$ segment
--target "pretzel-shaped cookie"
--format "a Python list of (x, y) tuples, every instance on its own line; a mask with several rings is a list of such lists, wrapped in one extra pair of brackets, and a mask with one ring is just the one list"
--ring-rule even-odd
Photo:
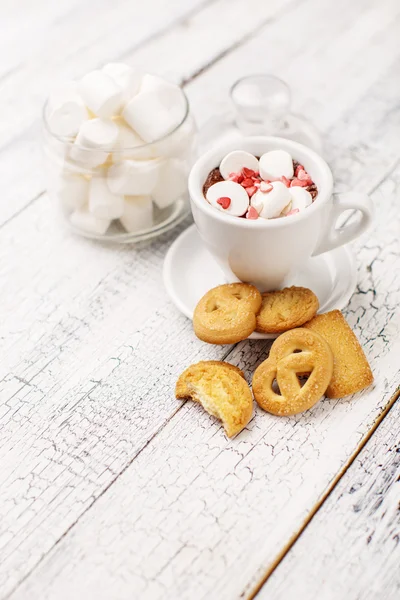
[(244, 283), (234, 283), (217, 286), (205, 294), (198, 303), (195, 309), (193, 319), (194, 330), (197, 337), (203, 341), (214, 344), (230, 344), (246, 339), (256, 328), (256, 315), (261, 305), (261, 294), (254, 286)]
[[(269, 356), (255, 371), (252, 384), (254, 397), (259, 405), (266, 411), (279, 416), (287, 416), (296, 414), (309, 409), (321, 399), (325, 392), (331, 379), (333, 370), (333, 356), (330, 346), (320, 335), (308, 329), (298, 328), (284, 333), (276, 339), (271, 348)], [(302, 387), (297, 376), (309, 374), (307, 381)], [(279, 387), (280, 394), (275, 393), (272, 386), (275, 378)]]

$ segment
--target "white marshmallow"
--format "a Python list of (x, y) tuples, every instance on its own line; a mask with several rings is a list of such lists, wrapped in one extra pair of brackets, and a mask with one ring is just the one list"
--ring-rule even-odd
[(78, 87), (81, 96), (87, 107), (98, 117), (107, 118), (116, 115), (121, 111), (123, 99), (123, 90), (114, 80), (114, 79), (102, 71), (96, 70), (85, 75), (79, 82)]
[(230, 153), (223, 158), (220, 164), (220, 171), (222, 176), (226, 181), (231, 173), (241, 173), (243, 167), (250, 169), (257, 172), (259, 171), (259, 162), (257, 158), (253, 155), (245, 151), (237, 150)]
[(299, 186), (296, 186), (289, 188), (290, 193), (292, 202), (291, 210), (297, 209), (300, 211), (312, 204), (312, 197), (310, 193), (305, 189)]
[(259, 215), (260, 215), (264, 205), (264, 198), (265, 194), (264, 194), (259, 191), (258, 190), (250, 199), (250, 205), (256, 209)]
[(126, 231), (131, 233), (150, 228), (153, 224), (153, 204), (150, 196), (125, 196), (123, 215), (120, 219), (120, 221)]
[(55, 185), (56, 193), (62, 204), (67, 210), (72, 210), (80, 208), (87, 204), (89, 192), (89, 180), (82, 175), (71, 173), (63, 173), (58, 178)]
[(160, 168), (157, 183), (152, 192), (152, 197), (158, 208), (162, 209), (170, 205), (186, 192), (187, 192), (187, 175), (184, 163), (177, 159), (171, 159), (164, 162)]
[(82, 124), (74, 144), (71, 148), (70, 155), (71, 159), (84, 164), (90, 167), (94, 167), (104, 163), (111, 149), (115, 144), (118, 137), (118, 127), (112, 120), (96, 118), (88, 121)]
[(278, 179), (283, 176), (289, 179), (292, 178), (294, 173), (293, 168), (293, 163), (291, 155), (287, 152), (282, 150), (273, 150), (262, 155), (259, 160), (260, 176), (261, 174), (262, 179), (271, 181)]
[(107, 184), (107, 180), (102, 177), (94, 176), (91, 181), (89, 192), (89, 212), (99, 219), (106, 219), (110, 220), (119, 218), (123, 215), (124, 199), (123, 195), (116, 195), (111, 193)]
[(77, 91), (77, 86), (76, 82), (70, 82), (52, 92), (49, 98), (47, 120), (50, 130), (56, 135), (68, 137), (73, 137), (77, 134), (82, 123), (89, 119), (89, 114), (83, 101), (80, 97)]
[(110, 220), (106, 219), (100, 219), (96, 217), (88, 211), (87, 207), (85, 207), (76, 210), (71, 214), (70, 219), (71, 224), (78, 229), (89, 233), (103, 235), (107, 230), (110, 224)]
[(273, 189), (269, 192), (266, 193), (259, 191), (252, 197), (257, 196), (254, 200), (254, 202), (262, 201), (263, 207), (260, 213), (261, 217), (268, 219), (279, 217), (284, 208), (288, 205), (291, 200), (291, 196), (288, 188), (281, 182), (277, 181), (271, 183)]
[(162, 140), (151, 145), (157, 155), (167, 157), (182, 157), (190, 160), (190, 156), (194, 150), (194, 146), (196, 127), (192, 117), (188, 116), (184, 123), (180, 126), (168, 136)]
[(118, 119), (114, 121), (118, 128), (118, 136), (112, 152), (116, 152), (115, 157), (115, 162), (124, 159), (148, 160), (157, 157), (157, 152), (154, 146), (145, 142), (142, 138), (127, 125), (123, 119)]
[[(249, 197), (245, 189), (240, 184), (230, 181), (221, 181), (214, 184), (209, 188), (206, 194), (206, 197), (210, 204), (219, 210), (227, 214), (235, 216), (243, 216), (249, 207)], [(225, 209), (216, 201), (223, 197), (227, 197), (231, 200), (229, 207)]]
[(109, 168), (108, 172), (107, 181), (110, 191), (115, 194), (132, 195), (146, 195), (151, 194), (157, 183), (160, 167), (163, 161), (155, 160), (142, 161), (136, 160), (124, 160)]
[(122, 102), (124, 104), (132, 98), (139, 90), (142, 79), (142, 74), (136, 69), (123, 63), (108, 63), (103, 67), (102, 71), (116, 82), (122, 90), (123, 94)]
[(147, 142), (153, 142), (165, 136), (176, 128), (183, 120), (185, 115), (186, 105), (183, 94), (179, 87), (171, 84), (168, 84), (158, 89), (146, 92), (141, 92), (132, 98), (125, 107), (122, 114), (127, 123)]

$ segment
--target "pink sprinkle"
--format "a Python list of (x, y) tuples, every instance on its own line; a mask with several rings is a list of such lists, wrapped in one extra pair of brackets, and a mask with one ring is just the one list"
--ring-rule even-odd
[(295, 208), (288, 212), (286, 216), (290, 216), (296, 214), (300, 212), (298, 208)]
[(228, 175), (228, 180), (231, 181), (238, 183), (239, 175), (240, 174), (232, 173)]
[(270, 192), (273, 188), (273, 186), (269, 183), (265, 181), (262, 181), (260, 185), (260, 191), (264, 193), (266, 193)]
[(220, 197), (216, 202), (224, 209), (230, 208), (229, 207), (231, 203), (231, 199), (228, 197)]
[(250, 197), (257, 191), (257, 187), (253, 186), (251, 187), (249, 187), (245, 188), (247, 193), (249, 196)]
[(299, 170), (297, 177), (299, 180), (303, 181), (307, 181), (312, 182), (312, 181), (308, 173), (304, 170)]
[(246, 217), (247, 219), (251, 219), (254, 220), (259, 218), (258, 212), (257, 211), (254, 207), (250, 206), (247, 212)]
[(288, 189), (290, 186), (290, 180), (284, 176), (282, 176), (281, 179), (282, 183), (284, 183), (284, 184)]
[(296, 179), (291, 180), (290, 186), (293, 187), (297, 186), (302, 187), (306, 187), (310, 184), (306, 181), (302, 181), (298, 179), (294, 178)]
[(304, 166), (299, 164), (296, 168), (295, 171), (295, 177), (298, 177), (298, 174), (300, 170), (301, 170), (305, 171)]

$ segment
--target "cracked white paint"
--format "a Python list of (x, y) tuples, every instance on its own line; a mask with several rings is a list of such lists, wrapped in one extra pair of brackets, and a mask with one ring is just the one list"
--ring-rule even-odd
[[(108, 248), (71, 237), (55, 225), (46, 194), (3, 227), (0, 241), (1, 331), (2, 361), (0, 365), (0, 598), (26, 578), (12, 598), (68, 599), (199, 598), (233, 599), (251, 590), (365, 435), (393, 391), (397, 366), (393, 349), (399, 333), (394, 317), (400, 284), (392, 270), (398, 249), (396, 229), (399, 170), (386, 179), (373, 196), (379, 205), (377, 228), (356, 245), (360, 284), (346, 314), (366, 347), (377, 376), (375, 387), (355, 399), (323, 402), (307, 415), (284, 421), (259, 412), (246, 432), (228, 443), (217, 423), (194, 405), (176, 403), (172, 391), (176, 378), (186, 365), (202, 358), (223, 358), (231, 349), (204, 345), (194, 337), (190, 323), (169, 304), (160, 281), (163, 256), (177, 231), (143, 248)], [(340, 185), (369, 190), (387, 176), (398, 153), (399, 112), (396, 79), (400, 62), (400, 47), (393, 47), (400, 5), (393, 0), (381, 2), (382, 20), (372, 0), (360, 2), (305, 0), (282, 12), (280, 3), (262, 3), (263, 16), (277, 15), (253, 37), (190, 82), (186, 89), (201, 123), (218, 104), (226, 107), (226, 91), (233, 80), (262, 54), (265, 69), (289, 79), (297, 101), (325, 134), (326, 151)], [(175, 25), (180, 45), (172, 48), (173, 30), (154, 39), (136, 53), (150, 66), (165, 48), (178, 76), (188, 78), (222, 51), (221, 41), (200, 47), (211, 13), (219, 23), (227, 4), (221, 0), (206, 5), (185, 24)], [(80, 62), (67, 51), (52, 58), (40, 77), (49, 82), (56, 69), (65, 76), (76, 73), (130, 47), (133, 29), (127, 26), (115, 47), (116, 24), (130, 2), (98, 4), (104, 35), (84, 51)], [(3, 152), (1, 165), (16, 196), (1, 212), (1, 217), (12, 215), (42, 187), (32, 165), (25, 178), (12, 165), (27, 161), (27, 147), (16, 140)], [(247, 342), (237, 346), (228, 358), (250, 372), (267, 351), (268, 344)], [(257, 26), (249, 17), (234, 19), (223, 40), (226, 48)], [(7, 105), (8, 115), (21, 113), (20, 125), (29, 140), (37, 99), (28, 105)], [(73, 35), (76, 20), (72, 12), (45, 40)], [(5, 79), (4, 97), (16, 92), (24, 78), (16, 73), (13, 85)], [(22, 67), (35, 79), (41, 54), (38, 49), (32, 68)], [(366, 52), (371, 58), (368, 69), (360, 69), (359, 62)], [(175, 17), (183, 12), (183, 3), (174, 2)], [(2, 132), (6, 138), (9, 124), (5, 118)], [(358, 30), (354, 48), (349, 43)], [(269, 52), (272, 43), (280, 52)], [(135, 62), (135, 52), (127, 60)]]

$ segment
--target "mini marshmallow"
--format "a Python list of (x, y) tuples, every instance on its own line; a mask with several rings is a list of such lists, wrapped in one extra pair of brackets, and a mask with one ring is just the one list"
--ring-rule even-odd
[(76, 228), (80, 230), (84, 231), (88, 233), (102, 235), (106, 232), (110, 224), (110, 220), (106, 219), (100, 219), (96, 217), (88, 211), (87, 207), (83, 207), (83, 208), (75, 210), (70, 217), (70, 223)]
[(263, 179), (271, 181), (278, 179), (283, 176), (289, 179), (292, 179), (294, 173), (293, 168), (293, 163), (291, 155), (287, 152), (282, 150), (273, 150), (262, 155), (259, 160), (260, 175)]
[[(249, 206), (249, 197), (245, 189), (240, 184), (230, 181), (222, 181), (214, 184), (209, 188), (206, 194), (207, 199), (211, 205), (227, 214), (235, 216), (243, 216), (246, 212)], [(218, 203), (218, 200), (225, 199), (230, 199), (229, 205), (225, 208)]]
[(165, 161), (159, 169), (159, 175), (157, 183), (152, 192), (152, 197), (158, 208), (162, 209), (170, 205), (174, 202), (187, 191), (187, 175), (184, 163), (177, 159), (171, 159)]
[(97, 218), (106, 220), (110, 220), (122, 217), (124, 206), (124, 196), (112, 194), (107, 184), (107, 180), (102, 177), (94, 176), (91, 181), (89, 192), (89, 212)]
[(141, 92), (132, 98), (125, 107), (122, 114), (127, 123), (147, 142), (153, 142), (162, 138), (173, 131), (184, 119), (186, 107), (184, 96), (180, 88), (166, 82), (166, 85), (156, 90)]
[(106, 119), (94, 118), (82, 124), (74, 144), (71, 148), (70, 154), (70, 158), (78, 162), (83, 163), (90, 167), (94, 167), (104, 163), (107, 159), (109, 152), (116, 142), (118, 137), (118, 127), (113, 121)]
[(254, 171), (258, 173), (259, 169), (259, 162), (257, 158), (253, 155), (244, 151), (238, 150), (231, 152), (223, 158), (220, 164), (220, 171), (222, 176), (226, 181), (231, 173), (241, 173), (242, 169), (245, 167)]
[(146, 195), (151, 194), (157, 183), (160, 167), (163, 161), (157, 160), (150, 160), (146, 161), (136, 160), (124, 160), (110, 167), (108, 171), (107, 181), (110, 191), (115, 194), (132, 195)]
[(47, 122), (51, 132), (59, 136), (73, 137), (77, 134), (82, 123), (89, 119), (89, 114), (83, 101), (80, 97), (77, 91), (77, 86), (76, 82), (70, 82), (53, 91), (50, 96), (48, 106)]
[(153, 226), (153, 204), (150, 196), (125, 196), (123, 215), (119, 220), (127, 232), (132, 233), (144, 230)]
[(89, 180), (82, 175), (70, 173), (62, 173), (59, 177), (56, 183), (56, 193), (63, 205), (68, 210), (72, 210), (81, 208), (88, 202), (89, 188)]
[(156, 150), (153, 146), (148, 144), (135, 132), (127, 125), (123, 119), (119, 119), (112, 121), (118, 126), (118, 136), (115, 144), (113, 150), (119, 153), (116, 157), (116, 162), (123, 158), (128, 159), (147, 160), (157, 157)]
[(99, 70), (95, 70), (84, 76), (79, 82), (78, 87), (80, 94), (87, 107), (98, 117), (107, 118), (119, 114), (122, 107), (123, 97), (123, 90), (112, 78), (104, 72)]
[(297, 209), (300, 211), (312, 204), (312, 197), (310, 193), (305, 189), (301, 187), (290, 187), (290, 192), (292, 203), (291, 210)]
[(253, 196), (257, 196), (255, 202), (261, 201), (263, 203), (263, 207), (260, 213), (261, 217), (268, 219), (279, 217), (284, 208), (291, 202), (291, 196), (289, 190), (282, 182), (278, 181), (271, 184), (273, 189), (269, 192), (266, 193), (259, 191)]
[(123, 63), (108, 63), (103, 67), (102, 72), (111, 77), (122, 90), (123, 96), (122, 102), (124, 104), (130, 100), (139, 90), (142, 79), (142, 74), (136, 69)]

